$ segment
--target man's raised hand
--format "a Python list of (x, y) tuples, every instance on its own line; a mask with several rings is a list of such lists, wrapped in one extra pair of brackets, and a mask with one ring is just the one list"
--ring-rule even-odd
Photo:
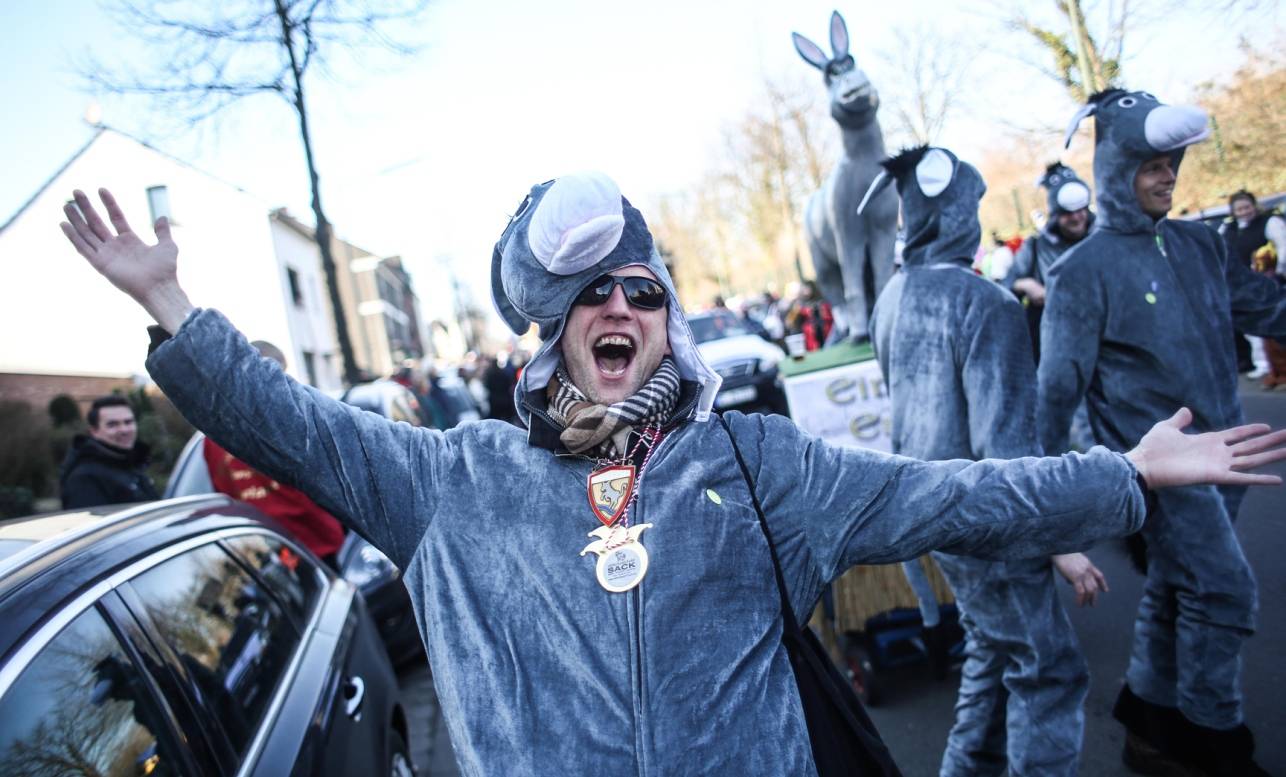
[(1286, 458), (1286, 430), (1273, 431), (1266, 424), (1250, 424), (1219, 431), (1200, 434), (1184, 434), (1182, 430), (1192, 422), (1192, 413), (1183, 407), (1171, 418), (1156, 424), (1126, 456), (1132, 461), (1151, 489), (1196, 484), (1254, 485), (1275, 485), (1281, 483), (1281, 478), (1273, 475), (1253, 474), (1246, 471)]
[(132, 231), (122, 211), (108, 190), (99, 188), (99, 194), (111, 223), (111, 228), (104, 222), (85, 193), (78, 190), (74, 192), (74, 206), (70, 203), (63, 208), (68, 220), (60, 224), (62, 230), (74, 247), (98, 272), (144, 307), (161, 326), (174, 333), (193, 308), (177, 281), (177, 247), (171, 237), (168, 220), (159, 218), (154, 226), (159, 243), (148, 246)]

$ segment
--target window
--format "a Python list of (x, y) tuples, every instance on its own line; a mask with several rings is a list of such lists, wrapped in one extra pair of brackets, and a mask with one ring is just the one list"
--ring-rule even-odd
[(306, 624), (321, 594), (323, 583), (318, 571), (308, 558), (297, 552), (277, 538), (261, 534), (239, 536), (225, 542), (229, 549), (263, 578), (271, 590), (285, 606), (287, 611), (301, 628)]
[(299, 276), (295, 269), (287, 267), (287, 275), (292, 301), (296, 307), (304, 307), (304, 298)]
[(153, 223), (162, 216), (173, 221), (168, 192), (167, 186), (153, 186), (146, 189), (151, 216)]
[(181, 774), (185, 768), (170, 740), (145, 677), (128, 655), (98, 610), (91, 607), (54, 638), (26, 668), (0, 702), (0, 760), (5, 774), (66, 776), (90, 774), (127, 777), (146, 774), (161, 777)]
[(309, 385), (318, 386), (316, 367), (314, 354), (306, 350), (301, 351), (302, 359), (304, 365), (307, 378)]
[(223, 730), (233, 750), (244, 755), (283, 676), (300, 637), (279, 604), (235, 559), (216, 545), (207, 545), (169, 560), (130, 581), (158, 635), (175, 653), (201, 701), (223, 725)]

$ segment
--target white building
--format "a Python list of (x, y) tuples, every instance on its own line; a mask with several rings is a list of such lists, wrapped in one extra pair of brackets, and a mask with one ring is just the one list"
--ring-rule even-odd
[(0, 377), (79, 376), (122, 377), (143, 373), (150, 319), (138, 306), (100, 277), (74, 250), (58, 227), (73, 189), (85, 190), (98, 205), (96, 187), (110, 187), (139, 236), (153, 243), (152, 219), (167, 214), (180, 249), (179, 278), (195, 305), (222, 310), (249, 338), (271, 341), (287, 353), (289, 374), (326, 391), (341, 388), (341, 368), (317, 247), (272, 217), (272, 207), (248, 193), (112, 129), (100, 129), (0, 230)]

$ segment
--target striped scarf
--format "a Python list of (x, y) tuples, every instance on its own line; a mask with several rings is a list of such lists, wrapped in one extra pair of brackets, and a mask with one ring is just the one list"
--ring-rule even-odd
[(610, 458), (623, 456), (627, 435), (633, 428), (664, 424), (673, 412), (679, 396), (680, 378), (676, 363), (668, 355), (662, 361), (657, 370), (635, 394), (620, 402), (609, 406), (592, 403), (573, 383), (561, 363), (546, 389), (551, 417), (565, 426), (559, 437), (569, 451)]

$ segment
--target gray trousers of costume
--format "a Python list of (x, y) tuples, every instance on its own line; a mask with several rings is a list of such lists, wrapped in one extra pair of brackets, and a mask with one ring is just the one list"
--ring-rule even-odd
[(1234, 531), (1232, 520), (1245, 490), (1230, 489), (1222, 495), (1212, 487), (1187, 487), (1158, 491), (1163, 515), (1146, 523), (1142, 532), (1147, 545), (1148, 574), (1136, 621), (1127, 681), (1131, 691), (1148, 702), (1178, 709), (1189, 720), (1203, 727), (1225, 730), (1243, 723), (1240, 681), (1242, 644), (1254, 631), (1257, 606), (1256, 582)]
[(1056, 590), (1053, 567), (1048, 558), (998, 562), (933, 553), (955, 593), (967, 639), (955, 717), (940, 770), (941, 777), (1004, 775), (1007, 766), (1012, 776), (1077, 775), (1084, 723), (1083, 702), (1088, 690), (1088, 669)]

